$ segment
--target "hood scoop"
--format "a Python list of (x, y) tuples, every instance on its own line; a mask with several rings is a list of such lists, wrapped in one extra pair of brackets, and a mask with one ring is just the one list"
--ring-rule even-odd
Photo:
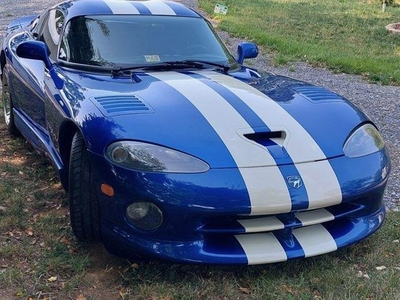
[(301, 94), (304, 97), (313, 102), (326, 102), (343, 101), (343, 98), (336, 94), (332, 92), (320, 87), (308, 86), (300, 86), (296, 87), (291, 88), (297, 92)]
[(275, 131), (271, 132), (258, 132), (250, 134), (244, 134), (243, 136), (247, 139), (252, 141), (266, 148), (275, 160), (277, 164), (281, 165), (288, 164), (292, 163), (292, 162), (284, 146), (284, 142), (287, 136), (285, 131)]
[(283, 145), (283, 143), (286, 137), (286, 133), (283, 131), (275, 131), (273, 132), (258, 132), (250, 134), (244, 134), (244, 137), (257, 143), (266, 147), (275, 145), (279, 145), (281, 148)]
[(113, 116), (129, 114), (134, 114), (153, 113), (154, 111), (149, 105), (142, 100), (135, 96), (106, 96), (102, 97), (95, 97), (90, 99), (102, 113), (106, 116)]

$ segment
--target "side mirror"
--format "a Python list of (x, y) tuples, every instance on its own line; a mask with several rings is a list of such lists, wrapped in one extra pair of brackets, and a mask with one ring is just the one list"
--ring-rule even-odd
[(16, 50), (17, 55), (22, 58), (37, 60), (43, 61), (46, 67), (49, 71), (51, 77), (57, 89), (62, 89), (64, 84), (63, 80), (59, 77), (54, 69), (49, 57), (49, 55), (46, 44), (40, 41), (26, 41), (19, 44)]
[(253, 58), (257, 57), (259, 52), (258, 49), (258, 47), (253, 43), (247, 42), (243, 42), (238, 45), (237, 54), (237, 61), (239, 64), (243, 64), (244, 60), (244, 59)]
[(17, 55), (22, 58), (37, 60), (39, 60), (43, 61), (46, 67), (46, 68), (50, 70), (52, 66), (47, 49), (47, 47), (43, 42), (37, 41), (27, 41), (20, 44), (19, 44), (16, 50)]

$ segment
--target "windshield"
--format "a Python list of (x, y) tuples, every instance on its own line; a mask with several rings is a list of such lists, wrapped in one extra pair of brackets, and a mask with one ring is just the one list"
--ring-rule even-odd
[(59, 60), (86, 65), (100, 66), (112, 68), (138, 65), (148, 66), (165, 62), (191, 60), (198, 60), (224, 64), (234, 64), (234, 59), (207, 22), (201, 18), (158, 16), (106, 15), (108, 16), (90, 16), (73, 18), (66, 26), (59, 52)]

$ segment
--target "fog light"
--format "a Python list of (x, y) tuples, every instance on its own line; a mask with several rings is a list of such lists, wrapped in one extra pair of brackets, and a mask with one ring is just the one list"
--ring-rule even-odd
[(130, 222), (135, 226), (141, 229), (146, 230), (154, 230), (161, 226), (163, 220), (163, 216), (161, 210), (155, 205), (149, 202), (137, 202), (128, 206), (127, 211), (126, 209), (126, 214)]

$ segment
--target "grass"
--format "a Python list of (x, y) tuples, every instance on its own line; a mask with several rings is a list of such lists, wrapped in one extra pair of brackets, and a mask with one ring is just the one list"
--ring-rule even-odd
[[(388, 7), (385, 14), (381, 12), (381, 4), (375, 1), (337, 0), (267, 0), (222, 0), (217, 2), (227, 5), (229, 9), (227, 16), (214, 16), (220, 20), (219, 28), (228, 32), (237, 37), (253, 41), (271, 51), (275, 52), (275, 64), (284, 64), (291, 61), (300, 60), (316, 65), (326, 66), (336, 71), (363, 75), (373, 82), (380, 82), (384, 84), (400, 85), (400, 35), (388, 34), (384, 27), (390, 23), (400, 22), (400, 7)], [(207, 13), (212, 14), (216, 0), (199, 0), (200, 5)]]
[(46, 160), (31, 149), (22, 138), (14, 139), (7, 137), (5, 128), (2, 124), (0, 134), (2, 142), (0, 146), (0, 173), (1, 177), (0, 194), (0, 299), (20, 299), (39, 299), (59, 297), (63, 292), (65, 283), (81, 278), (88, 265), (88, 254), (84, 247), (75, 242), (68, 225), (68, 212), (65, 206), (65, 196), (60, 184), (55, 178), (54, 173)]
[[(13, 139), (8, 136), (4, 124), (0, 124), (0, 299), (94, 299), (224, 299), (382, 299), (393, 300), (400, 299), (400, 243), (394, 241), (400, 240), (400, 213), (389, 213), (384, 227), (366, 241), (330, 254), (312, 258), (262, 266), (209, 266), (179, 265), (160, 262), (130, 262), (112, 257), (100, 246), (80, 244), (74, 239), (69, 224), (68, 206), (66, 196), (46, 159), (40, 156), (21, 138)], [(377, 266), (386, 266), (384, 270), (376, 270)]]
[[(400, 215), (391, 213), (383, 229), (365, 242), (352, 247), (330, 254), (304, 260), (297, 260), (284, 263), (262, 266), (244, 267), (184, 266), (161, 263), (152, 263), (133, 268), (124, 274), (125, 293), (128, 299), (150, 299), (154, 297), (158, 299), (225, 299), (286, 299), (399, 299), (400, 295), (399, 281), (400, 271), (400, 243), (393, 243), (400, 235), (399, 227), (400, 223)], [(375, 269), (379, 266), (385, 266), (386, 270), (380, 271)]]

